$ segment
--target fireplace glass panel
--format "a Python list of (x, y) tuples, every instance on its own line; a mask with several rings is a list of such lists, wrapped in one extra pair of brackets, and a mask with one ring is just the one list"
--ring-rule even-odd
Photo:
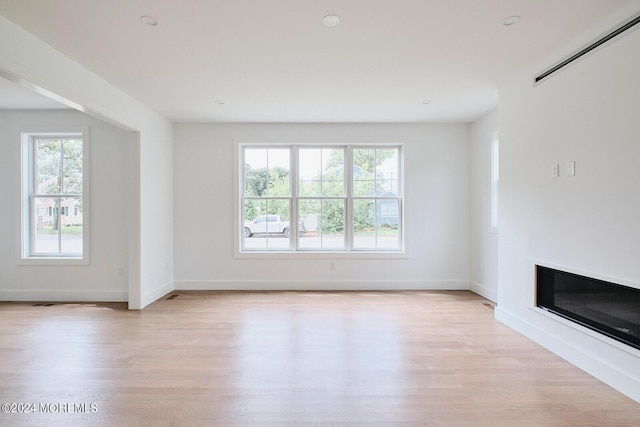
[(597, 331), (633, 347), (640, 349), (640, 289), (634, 288), (545, 267), (536, 265), (537, 306)]

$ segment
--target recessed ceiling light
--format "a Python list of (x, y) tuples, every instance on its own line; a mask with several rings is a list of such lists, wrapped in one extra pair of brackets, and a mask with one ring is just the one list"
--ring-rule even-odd
[(158, 24), (158, 22), (156, 18), (152, 16), (141, 16), (140, 19), (144, 24), (151, 26), (157, 26)]
[(333, 27), (339, 24), (340, 20), (340, 19), (337, 15), (333, 14), (329, 14), (329, 15), (324, 16), (322, 21), (325, 26), (329, 27)]
[(515, 24), (521, 20), (520, 16), (515, 15), (513, 16), (507, 17), (503, 22), (503, 26), (510, 26)]

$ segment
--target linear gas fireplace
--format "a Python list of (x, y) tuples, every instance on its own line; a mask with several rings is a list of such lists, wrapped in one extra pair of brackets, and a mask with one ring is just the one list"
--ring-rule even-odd
[(536, 286), (537, 306), (601, 333), (640, 350), (640, 289), (625, 286), (554, 269), (542, 266), (536, 264)]

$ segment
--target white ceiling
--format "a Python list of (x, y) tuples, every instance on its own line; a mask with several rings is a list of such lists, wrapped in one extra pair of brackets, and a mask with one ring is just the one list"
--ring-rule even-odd
[[(0, 0), (1, 14), (174, 122), (470, 122), (497, 105), (497, 88), (516, 71), (544, 57), (608, 15), (635, 0), (217, 0)], [(322, 17), (330, 13), (339, 15), (341, 24), (330, 28), (322, 25)], [(141, 15), (152, 15), (160, 22), (154, 28), (140, 22)], [(514, 26), (502, 26), (504, 18), (519, 14), (523, 19)]]

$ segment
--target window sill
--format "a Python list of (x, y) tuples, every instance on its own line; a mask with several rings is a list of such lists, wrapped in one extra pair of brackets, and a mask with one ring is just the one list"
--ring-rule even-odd
[(296, 252), (286, 251), (279, 252), (271, 251), (243, 251), (235, 254), (235, 258), (242, 259), (408, 259), (409, 255), (405, 252), (398, 251), (382, 252), (369, 252), (323, 251), (300, 251)]
[(65, 257), (31, 257), (27, 258), (23, 258), (19, 260), (18, 265), (25, 266), (84, 266), (89, 265), (89, 261), (87, 258)]

